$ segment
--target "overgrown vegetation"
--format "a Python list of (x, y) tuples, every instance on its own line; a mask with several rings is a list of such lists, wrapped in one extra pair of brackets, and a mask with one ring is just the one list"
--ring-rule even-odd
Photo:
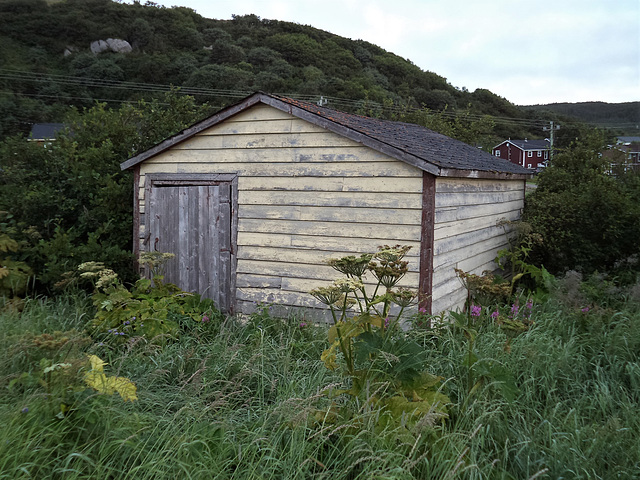
[(587, 275), (597, 272), (610, 274), (625, 284), (634, 283), (640, 269), (640, 214), (640, 172), (612, 172), (610, 163), (599, 154), (603, 141), (600, 135), (594, 134), (577, 139), (570, 148), (560, 151), (554, 158), (551, 166), (538, 175), (536, 191), (526, 197), (523, 220), (529, 223), (534, 232), (540, 235), (541, 241), (529, 246), (529, 263), (545, 266), (552, 274), (562, 274), (570, 270), (577, 270)]
[[(596, 279), (583, 282), (573, 273), (560, 280), (547, 300), (538, 299), (527, 308), (525, 298), (519, 300), (523, 312), (528, 312), (528, 327), (511, 334), (492, 316), (494, 306), (480, 305), (467, 316), (473, 329), (473, 365), (469, 365), (469, 331), (446, 322), (433, 329), (414, 327), (405, 333), (407, 339), (419, 345), (429, 370), (444, 378), (439, 390), (449, 397), (448, 418), (443, 424), (427, 413), (417, 423), (380, 423), (384, 408), (364, 395), (359, 407), (346, 397), (328, 397), (328, 392), (342, 384), (342, 374), (326, 368), (320, 357), (326, 346), (327, 327), (311, 325), (302, 318), (273, 319), (267, 306), (247, 319), (216, 317), (207, 323), (186, 323), (177, 341), (160, 344), (138, 335), (123, 344), (107, 345), (83, 332), (96, 312), (84, 293), (67, 294), (54, 299), (27, 299), (23, 312), (3, 311), (0, 315), (0, 478), (264, 478), (396, 478), (400, 479), (491, 478), (633, 478), (640, 474), (640, 294), (638, 287), (614, 293)], [(67, 388), (83, 377), (91, 354), (109, 363), (108, 375), (131, 379), (137, 387), (137, 401), (125, 402), (120, 397)], [(44, 393), (42, 383), (20, 381), (24, 374), (37, 378), (45, 363), (59, 377), (45, 384), (74, 398), (73, 407), (61, 413), (59, 396)], [(515, 382), (513, 402), (502, 394), (504, 380), (485, 374), (488, 366), (498, 367)], [(500, 307), (499, 316), (514, 317), (512, 305)], [(336, 408), (349, 406), (351, 415), (336, 415)], [(470, 366), (473, 370), (472, 389), (467, 381)], [(64, 375), (76, 371), (70, 381)]]
[(9, 213), (0, 220), (0, 233), (7, 243), (3, 249), (11, 249), (11, 261), (25, 262), (36, 273), (36, 290), (49, 292), (65, 272), (71, 271), (81, 263), (91, 261), (103, 262), (118, 273), (123, 280), (131, 283), (136, 280), (131, 254), (132, 208), (132, 174), (120, 170), (120, 163), (205, 116), (209, 108), (196, 105), (193, 98), (170, 92), (158, 100), (122, 105), (117, 111), (98, 104), (85, 111), (72, 111), (67, 118), (68, 128), (56, 141), (45, 146), (27, 141), (19, 136), (11, 137), (0, 143), (0, 209)]

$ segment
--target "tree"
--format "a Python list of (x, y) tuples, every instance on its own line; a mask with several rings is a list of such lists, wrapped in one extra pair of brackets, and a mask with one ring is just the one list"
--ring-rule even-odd
[(610, 166), (607, 160), (599, 154), (603, 145), (601, 134), (593, 133), (574, 143), (571, 148), (557, 153), (552, 164), (539, 175), (536, 190), (526, 198), (523, 219), (531, 224), (534, 230), (542, 235), (544, 242), (533, 251), (532, 257), (537, 264), (545, 266), (551, 273), (560, 274), (569, 270), (577, 270), (586, 274), (606, 271), (628, 276), (629, 269), (638, 268), (637, 261), (640, 254), (640, 209), (637, 174), (629, 173), (617, 178), (608, 173)]
[(10, 212), (15, 239), (23, 244), (21, 260), (33, 267), (41, 286), (46, 289), (59, 280), (62, 273), (85, 261), (101, 261), (117, 271), (123, 279), (132, 280), (136, 276), (131, 267), (132, 195), (131, 173), (120, 171), (120, 163), (208, 114), (207, 107), (197, 107), (191, 97), (181, 96), (176, 92), (170, 92), (163, 98), (149, 103), (127, 104), (116, 110), (107, 108), (105, 104), (99, 104), (87, 110), (72, 112), (67, 119), (69, 129), (54, 142), (45, 147), (27, 141), (21, 136), (11, 137), (0, 143), (0, 210)]

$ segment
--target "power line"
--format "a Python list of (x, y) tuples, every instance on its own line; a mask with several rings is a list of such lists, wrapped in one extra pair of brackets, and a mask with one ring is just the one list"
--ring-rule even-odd
[[(188, 95), (208, 96), (228, 98), (244, 98), (253, 92), (246, 90), (216, 89), (137, 82), (100, 79), (92, 77), (82, 77), (76, 76), (40, 73), (8, 69), (0, 69), (0, 79), (11, 81), (22, 81), (40, 83), (53, 83), (78, 87), (132, 90), (153, 93), (164, 93), (177, 89), (180, 93)], [(489, 115), (475, 114), (468, 112), (450, 112), (446, 110), (434, 112), (428, 109), (407, 105), (385, 105), (369, 100), (360, 100), (323, 96), (332, 106), (354, 109), (367, 108), (378, 109), (398, 114), (415, 113), (433, 113), (449, 119), (461, 118), (477, 121), (488, 118), (498, 124), (522, 127), (540, 128), (548, 124), (547, 120), (524, 119)], [(28, 93), (20, 93), (20, 95), (47, 98), (62, 98), (78, 100), (130, 103), (136, 103), (128, 100), (83, 97), (64, 95), (51, 95)], [(315, 102), (319, 95), (288, 93), (277, 94), (290, 97), (303, 101)], [(637, 123), (630, 122), (626, 123), (583, 122), (597, 125), (624, 128), (637, 126)], [(563, 122), (567, 123), (580, 123), (578, 122)], [(3, 90), (3, 94), (9, 93)]]

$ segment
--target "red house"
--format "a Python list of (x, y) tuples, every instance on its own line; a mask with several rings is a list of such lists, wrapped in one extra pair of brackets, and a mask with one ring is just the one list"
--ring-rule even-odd
[(510, 139), (503, 142), (492, 149), (492, 154), (497, 157), (507, 160), (513, 163), (529, 169), (536, 169), (545, 167), (549, 157), (550, 147), (550, 143), (547, 139), (543, 140), (512, 140)]

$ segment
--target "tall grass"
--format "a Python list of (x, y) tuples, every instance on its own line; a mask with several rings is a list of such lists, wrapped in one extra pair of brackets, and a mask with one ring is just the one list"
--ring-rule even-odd
[[(587, 314), (565, 303), (550, 302), (537, 306), (534, 326), (508, 343), (504, 332), (492, 324), (482, 328), (474, 344), (479, 356), (503, 364), (516, 379), (521, 392), (511, 404), (502, 398), (496, 385), (489, 382), (469, 397), (464, 362), (467, 338), (452, 328), (410, 331), (429, 353), (430, 372), (444, 377), (444, 391), (454, 402), (442, 428), (425, 423), (412, 430), (379, 427), (379, 412), (364, 405), (352, 406), (350, 417), (335, 417), (331, 404), (345, 402), (325, 395), (327, 387), (341, 382), (341, 377), (327, 370), (319, 359), (326, 344), (325, 326), (300, 326), (298, 319), (274, 319), (266, 311), (243, 321), (233, 318), (183, 334), (178, 341), (160, 346), (139, 339), (115, 350), (91, 341), (81, 332), (93, 313), (85, 296), (79, 295), (27, 301), (23, 313), (0, 313), (0, 479), (44, 478), (59, 479), (162, 479), (166, 478), (207, 479), (353, 479), (357, 478), (414, 479), (640, 478), (640, 315), (637, 303), (620, 301), (615, 309), (595, 306)], [(57, 419), (52, 399), (38, 384), (10, 383), (24, 372), (36, 373), (42, 356), (61, 363), (88, 354), (96, 354), (108, 362), (110, 372), (136, 381), (139, 401), (124, 403), (119, 397), (83, 392), (71, 413)], [(37, 335), (62, 331), (69, 340), (50, 350), (34, 344)]]

